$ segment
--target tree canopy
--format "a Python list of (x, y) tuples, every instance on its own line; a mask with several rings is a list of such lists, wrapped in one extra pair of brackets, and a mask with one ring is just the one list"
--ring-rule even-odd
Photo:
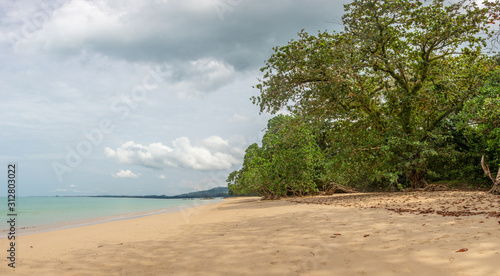
[[(483, 52), (487, 40), (493, 33), (491, 28), (498, 18), (500, 7), (499, 1), (484, 2), (480, 7), (475, 1), (462, 0), (455, 3), (441, 0), (426, 1), (408, 0), (387, 1), (371, 0), (355, 0), (345, 6), (345, 14), (342, 19), (344, 26), (344, 32), (319, 32), (316, 36), (300, 31), (298, 40), (293, 40), (285, 46), (274, 48), (274, 52), (262, 69), (263, 78), (257, 86), (261, 94), (252, 101), (259, 106), (261, 111), (273, 113), (286, 109), (298, 118), (305, 118), (309, 121), (328, 125), (327, 147), (324, 152), (332, 180), (347, 183), (353, 180), (380, 181), (394, 184), (402, 181), (402, 177), (408, 180), (413, 188), (425, 187), (429, 161), (447, 152), (448, 147), (445, 141), (450, 135), (450, 128), (456, 130), (460, 121), (464, 125), (474, 125), (474, 133), (488, 131), (488, 142), (498, 146), (498, 89), (492, 76), (494, 60)], [(489, 85), (490, 92), (485, 92), (485, 84)], [(473, 115), (468, 117), (463, 114), (464, 110)]]

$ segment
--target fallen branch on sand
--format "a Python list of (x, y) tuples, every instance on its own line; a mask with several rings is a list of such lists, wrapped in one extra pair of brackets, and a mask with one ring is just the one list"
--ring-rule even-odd
[(446, 191), (451, 189), (447, 186), (442, 184), (430, 184), (425, 187), (426, 188), (420, 189), (423, 191)]

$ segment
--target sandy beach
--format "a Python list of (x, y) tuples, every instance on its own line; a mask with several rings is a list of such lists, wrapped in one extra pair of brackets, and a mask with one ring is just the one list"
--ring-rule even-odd
[(480, 192), (435, 192), (429, 193), (363, 194), (263, 201), (257, 198), (233, 198), (217, 204), (194, 207), (177, 213), (167, 213), (120, 221), (17, 237), (17, 258), (15, 271), (7, 266), (8, 239), (0, 239), (3, 254), (0, 275), (500, 275), (500, 198)]

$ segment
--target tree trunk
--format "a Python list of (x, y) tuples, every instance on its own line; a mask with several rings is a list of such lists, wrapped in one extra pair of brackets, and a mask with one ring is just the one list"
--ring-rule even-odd
[(500, 181), (497, 181), (494, 185), (492, 189), (488, 192), (491, 193), (495, 195), (500, 195)]
[(407, 173), (408, 179), (410, 181), (412, 189), (423, 189), (428, 186), (428, 184), (424, 178), (425, 172), (419, 170), (413, 169)]
[(500, 167), (499, 169), (495, 179), (490, 171), (488, 164), (486, 164), (484, 160), (484, 156), (483, 154), (481, 161), (481, 165), (486, 175), (489, 176), (493, 183), (493, 186), (492, 189), (488, 192), (496, 195), (500, 195)]

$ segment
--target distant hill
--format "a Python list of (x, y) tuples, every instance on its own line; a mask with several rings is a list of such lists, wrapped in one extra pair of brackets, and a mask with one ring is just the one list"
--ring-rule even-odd
[(133, 196), (106, 195), (96, 196), (91, 197), (103, 197), (124, 198), (156, 198), (160, 199), (179, 198), (205, 198), (224, 197), (228, 197), (228, 191), (229, 193), (228, 187), (218, 187), (207, 190), (199, 191), (172, 196), (160, 195)]
[(227, 197), (229, 192), (228, 187), (218, 187), (207, 190), (206, 190), (195, 192), (187, 193), (179, 195), (173, 196), (173, 198), (197, 198), (218, 197)]

